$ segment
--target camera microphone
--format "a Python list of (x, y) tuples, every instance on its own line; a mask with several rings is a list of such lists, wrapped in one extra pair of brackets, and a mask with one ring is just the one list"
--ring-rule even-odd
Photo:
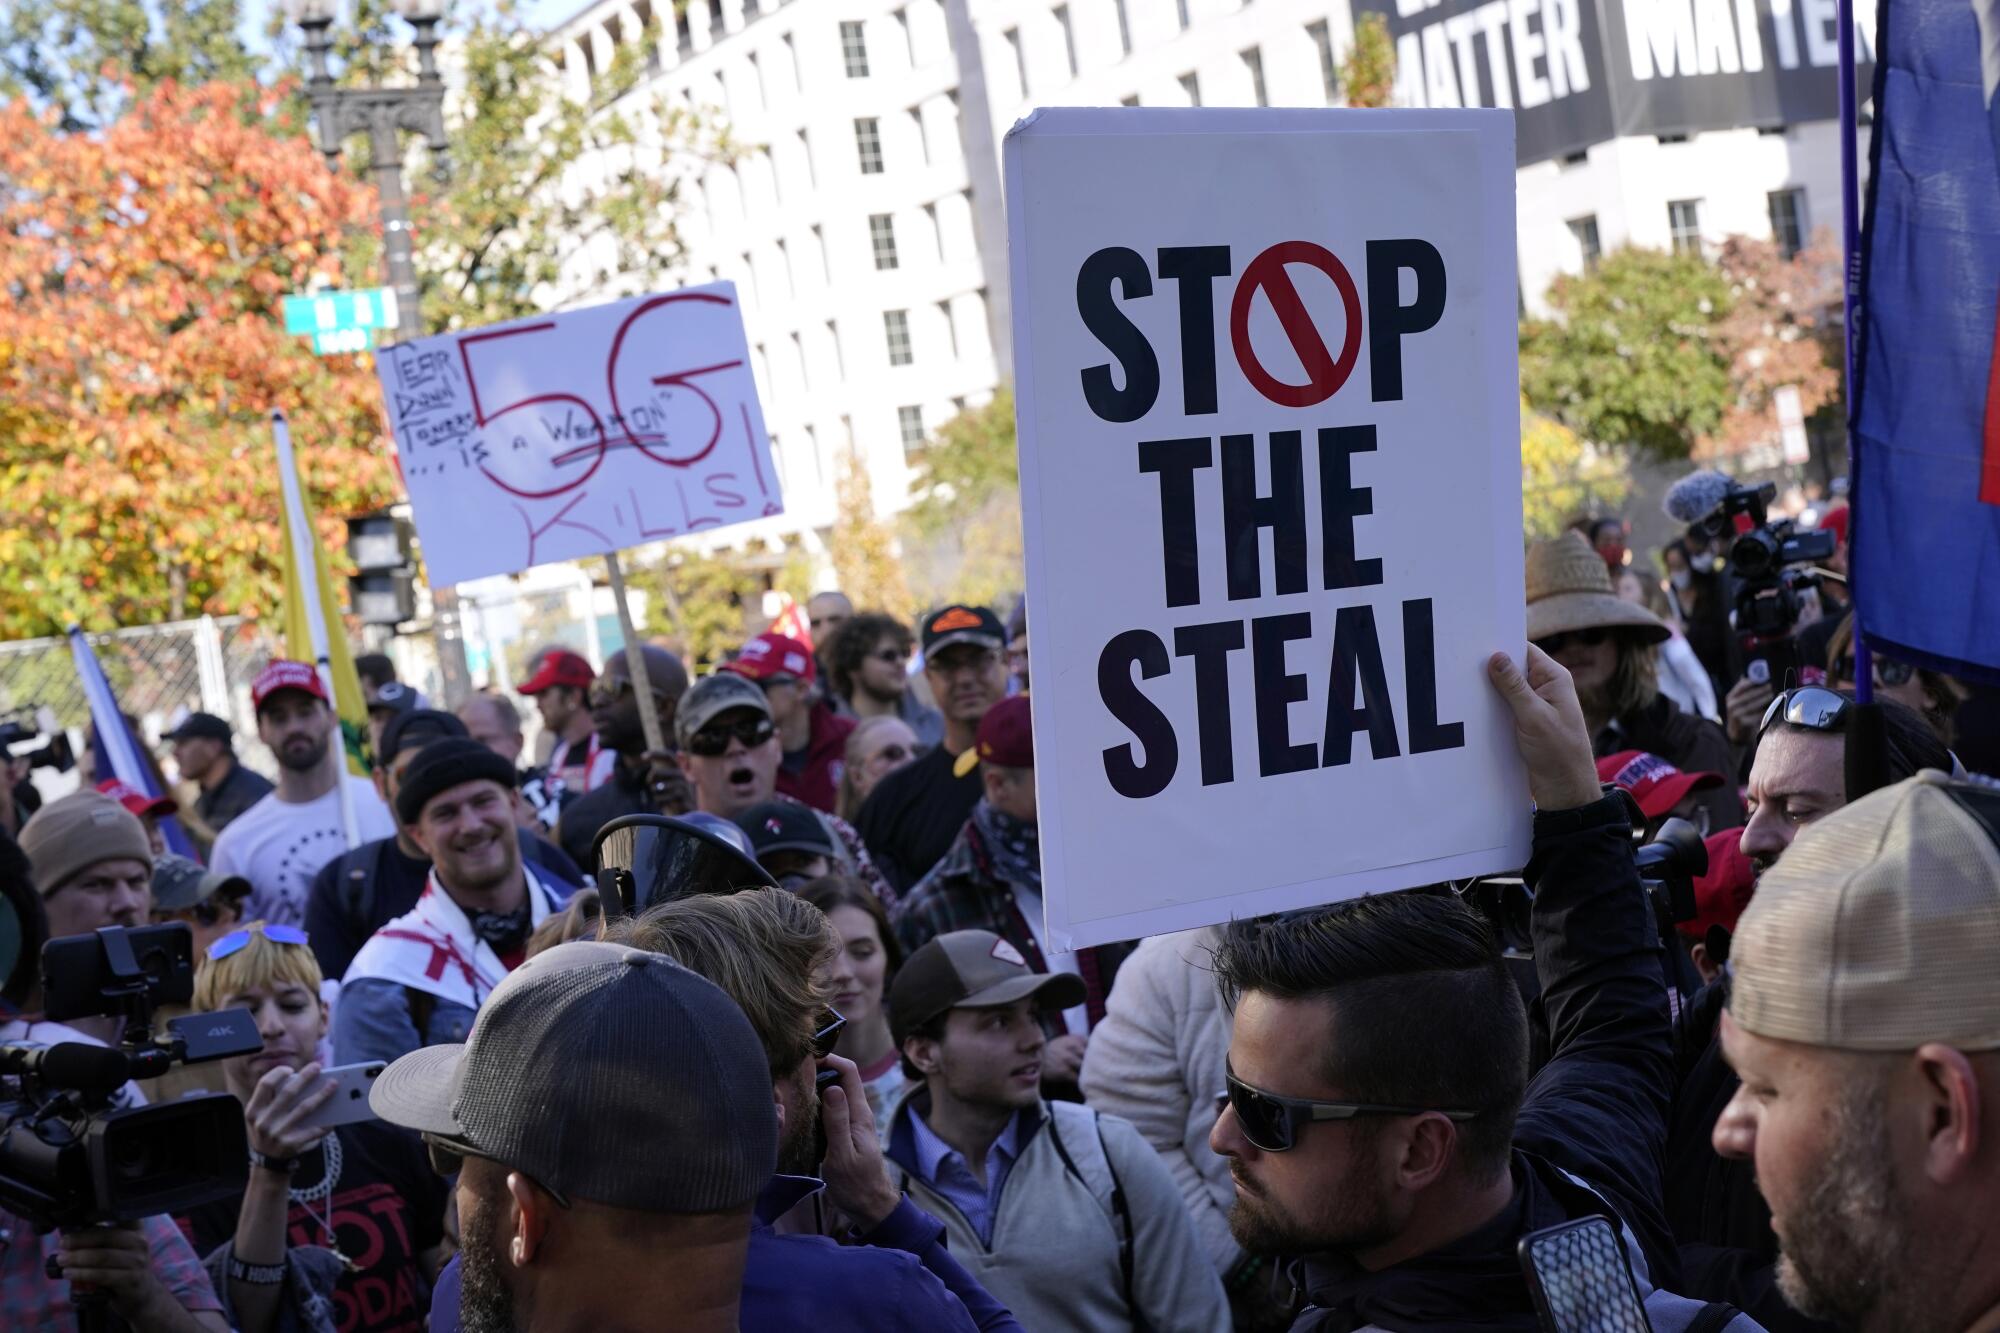
[(109, 1093), (122, 1086), (130, 1077), (128, 1058), (122, 1051), (78, 1042), (64, 1042), (49, 1046), (0, 1044), (0, 1073), (35, 1078), (51, 1086)]
[(1671, 518), (1685, 525), (1695, 524), (1710, 516), (1724, 503), (1733, 487), (1731, 479), (1719, 471), (1705, 470), (1690, 474), (1671, 486), (1663, 499), (1663, 510)]

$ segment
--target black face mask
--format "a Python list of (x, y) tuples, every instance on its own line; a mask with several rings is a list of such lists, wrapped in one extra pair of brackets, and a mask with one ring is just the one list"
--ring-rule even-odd
[(520, 908), (510, 913), (480, 911), (471, 913), (471, 925), (477, 937), (491, 946), (497, 954), (506, 955), (523, 949), (531, 930), (531, 912), (529, 904), (524, 902)]

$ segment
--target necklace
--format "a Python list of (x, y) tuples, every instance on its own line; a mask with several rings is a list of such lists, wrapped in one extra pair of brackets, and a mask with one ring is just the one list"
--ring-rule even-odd
[[(332, 1193), (338, 1181), (342, 1165), (342, 1146), (337, 1134), (329, 1133), (322, 1142), (324, 1168), (321, 1181), (305, 1189), (288, 1190), (290, 1200), (304, 1209), (309, 1217), (320, 1226), (330, 1250), (348, 1273), (358, 1271), (356, 1265), (341, 1251), (333, 1224)], [(321, 1212), (315, 1214), (311, 1205), (323, 1199), (326, 1204)]]

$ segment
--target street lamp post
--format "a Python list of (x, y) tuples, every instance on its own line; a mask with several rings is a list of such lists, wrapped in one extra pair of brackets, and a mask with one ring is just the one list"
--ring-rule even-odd
[[(439, 180), (448, 173), (448, 143), (443, 113), (444, 89), (435, 54), (444, 0), (391, 0), (392, 6), (412, 27), (420, 71), (415, 85), (336, 87), (331, 67), (332, 33), (339, 0), (290, 0), (288, 11), (303, 33), (310, 64), (307, 92), (322, 151), (331, 167), (337, 166), (345, 141), (365, 132), (370, 144), (370, 170), (376, 185), (383, 227), (387, 284), (396, 292), (399, 340), (423, 336), (408, 209), (401, 164), (401, 132), (424, 135)], [(470, 677), (464, 653), (457, 594), (452, 587), (440, 587), (433, 591), (433, 621), (445, 706), (454, 707), (470, 693)]]

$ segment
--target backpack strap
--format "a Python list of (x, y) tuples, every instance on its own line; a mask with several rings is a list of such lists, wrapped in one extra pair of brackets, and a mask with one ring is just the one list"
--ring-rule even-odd
[(1703, 1306), (1700, 1312), (1687, 1325), (1683, 1333), (1721, 1333), (1742, 1313), (1735, 1307), (1725, 1302), (1712, 1302)]
[[(1134, 1252), (1135, 1232), (1128, 1201), (1103, 1136), (1101, 1115), (1094, 1109), (1076, 1103), (1051, 1102), (1047, 1132), (1066, 1169), (1081, 1182), (1104, 1209), (1117, 1237), (1122, 1295), (1132, 1319), (1133, 1333), (1142, 1333), (1149, 1328), (1134, 1298)], [(1058, 1130), (1059, 1122), (1088, 1115), (1093, 1133), (1079, 1147), (1083, 1150), (1073, 1156)], [(1094, 1142), (1095, 1154), (1088, 1151)]]
[(438, 1002), (438, 997), (429, 992), (406, 986), (405, 990), (408, 1013), (415, 1027), (420, 1045), (429, 1045), (428, 1026), (434, 1016)]

